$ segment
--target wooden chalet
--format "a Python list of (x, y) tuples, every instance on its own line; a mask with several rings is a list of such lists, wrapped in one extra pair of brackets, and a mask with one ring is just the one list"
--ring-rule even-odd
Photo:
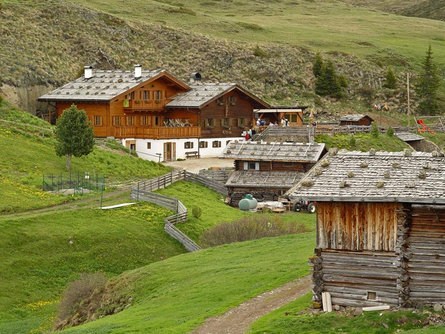
[(405, 151), (396, 153), (380, 152), (340, 152), (335, 155), (327, 155), (286, 195), (293, 201), (303, 199), (317, 202), (317, 228), (315, 256), (311, 258), (313, 268), (314, 300), (321, 303), (322, 292), (330, 292), (333, 304), (345, 306), (375, 306), (408, 307), (445, 302), (445, 158), (436, 154)]
[(315, 144), (268, 142), (238, 141), (234, 141), (229, 144), (220, 157), (223, 158), (235, 159), (235, 170), (230, 176), (226, 183), (228, 190), (231, 205), (236, 206), (245, 194), (252, 194), (258, 201), (275, 201), (301, 179), (306, 172), (319, 160), (324, 152), (325, 148), (324, 144)]
[(39, 98), (39, 101), (47, 102), (54, 105), (58, 117), (74, 103), (80, 109), (85, 110), (94, 128), (94, 132), (97, 137), (112, 137), (122, 139), (126, 146), (138, 152), (144, 158), (155, 160), (173, 160), (191, 155), (198, 156), (218, 156), (229, 140), (240, 138), (243, 131), (252, 126), (254, 119), (253, 109), (268, 108), (268, 104), (235, 83), (203, 83), (198, 80), (190, 85), (183, 82), (164, 70), (143, 71), (140, 65), (136, 65), (134, 71), (114, 71), (94, 70), (90, 67), (85, 67), (85, 72), (83, 76)]
[(340, 122), (340, 126), (352, 125), (361, 126), (370, 126), (374, 120), (370, 117), (368, 115), (360, 114), (348, 114), (350, 115), (345, 115), (341, 117)]

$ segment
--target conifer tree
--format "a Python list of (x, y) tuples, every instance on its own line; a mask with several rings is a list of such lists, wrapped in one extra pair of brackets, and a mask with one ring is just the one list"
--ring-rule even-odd
[(77, 157), (87, 155), (92, 152), (94, 144), (94, 135), (93, 130), (88, 121), (85, 111), (77, 109), (76, 105), (73, 104), (71, 107), (63, 111), (62, 116), (58, 118), (55, 131), (56, 141), (55, 149), (58, 156), (66, 155), (66, 168), (70, 170), (71, 158), (73, 155)]
[(315, 57), (315, 59), (313, 65), (313, 72), (316, 78), (317, 78), (321, 75), (322, 71), (323, 63), (322, 59), (319, 53), (317, 53)]
[(438, 74), (436, 65), (433, 62), (431, 45), (430, 45), (427, 52), (423, 63), (422, 72), (420, 73), (419, 80), (416, 86), (416, 91), (418, 95), (419, 99), (419, 108), (422, 113), (432, 115), (436, 114), (438, 111), (438, 103), (437, 92), (439, 87), (441, 83), (440, 78)]
[(394, 72), (393, 72), (391, 67), (388, 67), (387, 72), (385, 78), (385, 82), (384, 86), (385, 88), (394, 89), (396, 88), (396, 78)]
[(321, 75), (317, 78), (315, 90), (316, 94), (323, 96), (329, 96), (339, 98), (342, 96), (342, 89), (335, 71), (334, 65), (333, 65), (332, 61), (329, 61), (321, 67)]

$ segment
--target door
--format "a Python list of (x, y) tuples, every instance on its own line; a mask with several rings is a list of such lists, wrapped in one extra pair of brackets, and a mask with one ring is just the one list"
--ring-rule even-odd
[(171, 142), (167, 142), (165, 143), (164, 144), (164, 161), (169, 161), (176, 160), (176, 143)]

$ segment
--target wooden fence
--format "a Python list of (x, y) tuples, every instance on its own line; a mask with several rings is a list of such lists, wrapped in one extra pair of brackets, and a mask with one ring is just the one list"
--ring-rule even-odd
[[(325, 124), (318, 124), (316, 127), (316, 134), (333, 134), (340, 133), (345, 134), (366, 133), (370, 133), (372, 126), (365, 126), (345, 125), (345, 126)], [(393, 128), (396, 133), (405, 132), (418, 133), (418, 127), (395, 127)], [(438, 132), (445, 132), (445, 128), (438, 126), (428, 126), (429, 129)], [(379, 127), (379, 132), (384, 133), (388, 130), (385, 128)]]
[(227, 195), (227, 188), (222, 184), (186, 171), (178, 171), (169, 173), (156, 178), (140, 182), (131, 190), (131, 199), (138, 201), (145, 201), (159, 205), (175, 212), (175, 214), (164, 219), (164, 231), (183, 245), (190, 252), (196, 251), (201, 249), (196, 243), (176, 227), (175, 224), (187, 221), (188, 217), (188, 211), (186, 207), (182, 202), (175, 198), (170, 197), (152, 192), (164, 188), (180, 180), (185, 180), (203, 185), (222, 194)]

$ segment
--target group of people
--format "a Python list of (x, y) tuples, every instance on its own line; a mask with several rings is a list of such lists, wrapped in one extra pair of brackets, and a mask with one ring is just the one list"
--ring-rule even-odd
[(252, 137), (256, 134), (256, 130), (252, 128), (248, 130), (245, 133), (245, 139), (246, 141), (252, 139)]
[[(266, 121), (259, 118), (256, 121), (256, 126), (258, 127), (262, 126), (266, 126)], [(284, 127), (289, 126), (289, 120), (283, 117), (280, 122), (281, 126)], [(275, 122), (270, 121), (267, 125), (268, 126), (278, 126), (278, 122), (275, 121)]]
[(381, 110), (385, 111), (389, 111), (389, 107), (387, 103), (385, 103), (383, 107), (379, 104), (374, 104), (373, 109), (377, 111), (381, 111)]

